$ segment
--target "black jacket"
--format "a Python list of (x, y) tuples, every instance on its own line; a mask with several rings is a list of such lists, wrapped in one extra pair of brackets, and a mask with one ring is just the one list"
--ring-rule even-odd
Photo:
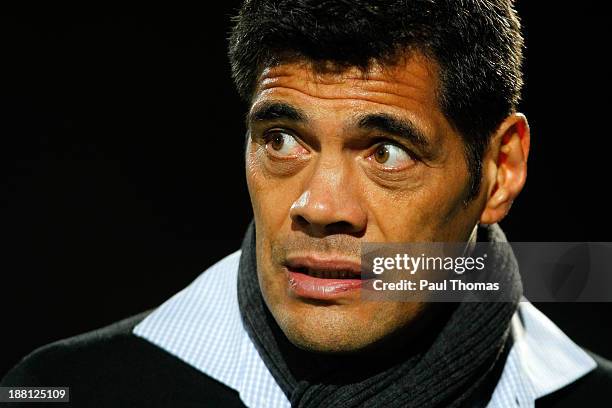
[[(1, 380), (0, 386), (70, 386), (70, 403), (60, 403), (48, 404), (57, 407), (177, 407), (221, 407), (225, 408), (244, 407), (237, 392), (202, 373), (164, 350), (145, 340), (132, 334), (132, 329), (150, 312), (144, 312), (104, 328), (46, 345), (28, 355)], [(612, 392), (612, 363), (591, 353), (598, 365), (596, 369), (572, 384), (538, 401), (536, 406), (542, 408), (579, 407), (584, 408), (612, 406), (609, 396)], [(30, 406), (39, 408), (47, 405), (39, 403), (8, 403), (0, 406), (24, 408)]]

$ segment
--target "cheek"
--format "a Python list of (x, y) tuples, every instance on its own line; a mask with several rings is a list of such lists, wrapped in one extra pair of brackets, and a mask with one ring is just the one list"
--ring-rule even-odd
[(250, 195), (257, 232), (258, 242), (261, 238), (261, 244), (265, 248), (281, 234), (284, 229), (290, 227), (290, 221), (289, 212), (292, 204), (299, 194), (296, 181), (291, 178), (282, 179), (271, 177), (260, 157), (260, 152), (256, 150), (247, 153), (246, 162), (246, 177), (248, 189)]
[(256, 222), (259, 217), (260, 212), (260, 208), (261, 186), (259, 180), (261, 178), (260, 174), (260, 170), (258, 169), (256, 161), (253, 156), (253, 153), (247, 151), (245, 163), (246, 176), (247, 186)]
[(429, 240), (430, 230), (435, 219), (436, 210), (418, 195), (419, 193), (408, 192), (404, 194), (398, 194), (392, 199), (383, 198), (372, 204), (371, 206), (376, 222), (386, 242), (401, 242), (425, 240)]
[[(368, 195), (370, 201), (369, 206), (372, 217), (384, 240), (390, 242), (401, 242), (447, 240), (451, 240), (454, 234), (452, 231), (456, 218), (461, 215), (464, 208), (463, 201), (464, 194), (463, 183), (467, 183), (467, 179), (440, 174), (428, 177), (426, 181), (416, 189), (389, 192), (385, 191), (370, 191)], [(450, 184), (447, 180), (458, 180)]]
[(255, 218), (256, 224), (264, 224), (262, 217), (266, 217), (266, 223), (270, 222), (267, 219), (271, 217), (273, 218), (281, 207), (280, 202), (274, 204), (277, 198), (275, 192), (275, 184), (267, 174), (260, 157), (261, 153), (260, 149), (253, 148), (247, 152), (246, 161), (246, 175), (247, 185), (250, 196)]

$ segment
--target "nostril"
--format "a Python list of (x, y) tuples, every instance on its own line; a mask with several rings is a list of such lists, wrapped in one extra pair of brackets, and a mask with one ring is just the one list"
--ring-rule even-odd
[(350, 222), (344, 221), (340, 221), (332, 223), (331, 223), (326, 226), (326, 228), (327, 232), (331, 234), (344, 233), (351, 233), (353, 232), (355, 228)]
[(305, 226), (309, 225), (309, 224), (308, 220), (304, 217), (300, 215), (298, 215), (294, 217), (294, 220), (297, 224), (301, 226)]

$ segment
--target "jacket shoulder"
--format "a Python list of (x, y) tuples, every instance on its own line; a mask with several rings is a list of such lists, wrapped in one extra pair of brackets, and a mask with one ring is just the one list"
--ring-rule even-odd
[(149, 314), (150, 310), (93, 331), (45, 345), (35, 350), (20, 361), (0, 382), (0, 386), (19, 386), (70, 387), (70, 406), (104, 407), (119, 404), (127, 406), (174, 406), (178, 407), (205, 406), (244, 407), (235, 391), (206, 375), (164, 350), (132, 333), (133, 328)]
[(54, 382), (61, 377), (66, 377), (71, 372), (87, 367), (89, 372), (98, 367), (107, 365), (114, 359), (128, 351), (131, 345), (131, 332), (134, 326), (148, 315), (151, 311), (147, 311), (114, 323), (105, 327), (51, 343), (38, 348), (23, 358), (2, 380), (1, 385), (6, 386), (12, 385), (29, 386), (42, 385), (41, 381), (45, 382), (45, 386), (50, 385), (49, 381)]

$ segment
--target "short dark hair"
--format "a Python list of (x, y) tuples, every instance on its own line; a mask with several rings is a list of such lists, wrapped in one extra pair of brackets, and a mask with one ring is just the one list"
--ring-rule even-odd
[(463, 137), (467, 161), (471, 178), (468, 198), (474, 197), (479, 191), (482, 168), (482, 157), (492, 134), (507, 115), (516, 109), (523, 81), (521, 71), (523, 44), (519, 19), (510, 0), (246, 0), (234, 20), (235, 24), (230, 36), (229, 54), (233, 77), (240, 96), (249, 103), (258, 77), (263, 68), (297, 57), (321, 63), (327, 67), (331, 63), (340, 68), (358, 67), (366, 71), (372, 62), (393, 63), (407, 50), (416, 50), (433, 59), (439, 66), (440, 88), (438, 97), (441, 110)]

